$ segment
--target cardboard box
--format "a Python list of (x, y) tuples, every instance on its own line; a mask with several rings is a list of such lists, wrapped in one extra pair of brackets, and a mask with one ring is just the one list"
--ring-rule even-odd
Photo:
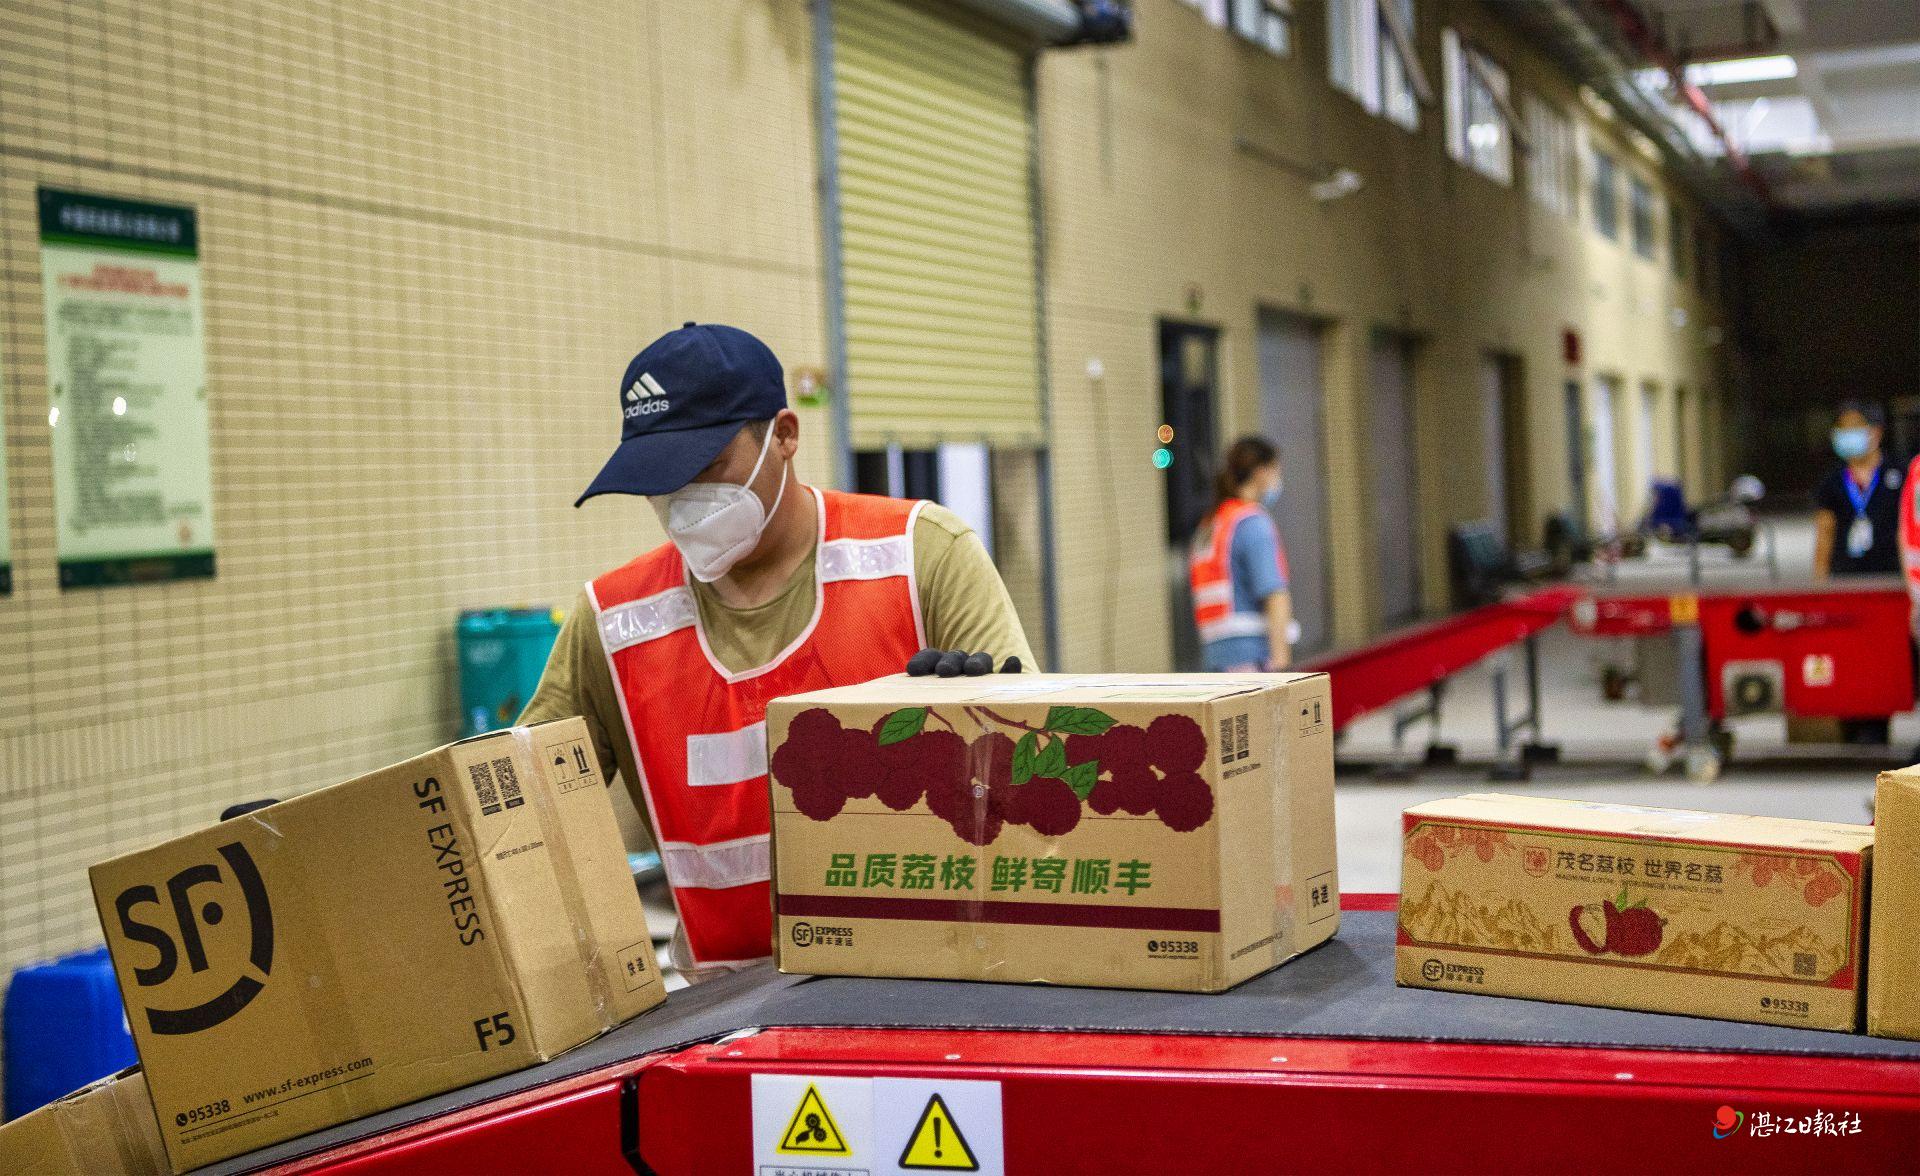
[(1870, 920), (1867, 1015), (1867, 1032), (1879, 1036), (1920, 1040), (1920, 905), (1920, 766), (1879, 775), (1875, 807), (1875, 860)]
[(169, 1169), (144, 1078), (138, 1067), (133, 1067), (76, 1091), (0, 1127), (0, 1173), (31, 1173), (37, 1176), (97, 1176), (106, 1172), (134, 1176), (167, 1173)]
[(1859, 1024), (1867, 891), (1874, 830), (1865, 826), (1499, 795), (1470, 795), (1406, 809), (1396, 974), (1403, 985), (1827, 1029), (1854, 1030)]
[(1334, 935), (1338, 925), (1330, 709), (1325, 675), (1248, 675), (891, 677), (773, 701), (768, 710), (778, 964), (794, 973), (943, 978), (1217, 992), (1281, 963)]
[(481, 736), (93, 867), (90, 879), (172, 1166), (184, 1170), (547, 1059), (662, 1001), (664, 991), (609, 799), (582, 720), (572, 719)]

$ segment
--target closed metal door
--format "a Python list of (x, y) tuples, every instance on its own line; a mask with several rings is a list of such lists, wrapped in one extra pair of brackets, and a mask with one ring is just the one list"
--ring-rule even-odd
[(1383, 333), (1374, 336), (1370, 347), (1371, 425), (1369, 443), (1372, 474), (1375, 565), (1380, 587), (1382, 624), (1390, 626), (1410, 621), (1419, 614), (1420, 592), (1415, 429), (1410, 341), (1401, 336)]
[(1273, 515), (1288, 555), (1292, 610), (1301, 632), (1294, 648), (1297, 656), (1326, 650), (1331, 641), (1331, 629), (1323, 384), (1320, 327), (1310, 319), (1282, 312), (1262, 311), (1259, 320), (1258, 359), (1262, 387), (1261, 428), (1281, 448), (1284, 490)]

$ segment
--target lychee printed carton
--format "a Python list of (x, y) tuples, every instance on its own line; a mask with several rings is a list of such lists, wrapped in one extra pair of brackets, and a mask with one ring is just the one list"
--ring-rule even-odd
[(1402, 985), (1836, 1030), (1859, 1028), (1869, 874), (1875, 830), (1866, 826), (1498, 795), (1468, 795), (1406, 809), (1396, 972)]
[(777, 954), (781, 970), (799, 973), (1008, 981), (1213, 992), (1273, 967), (1333, 935), (1338, 925), (1329, 683), (1324, 675), (1030, 675), (943, 679), (900, 676), (776, 700), (768, 707)]

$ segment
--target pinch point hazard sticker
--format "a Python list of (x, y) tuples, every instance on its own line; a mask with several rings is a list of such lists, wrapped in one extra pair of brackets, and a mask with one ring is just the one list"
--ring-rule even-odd
[(809, 1084), (776, 1148), (781, 1154), (819, 1156), (849, 1156), (851, 1150), (816, 1087)]
[(994, 1081), (886, 1078), (853, 1078), (819, 1075), (756, 1074), (752, 1077), (753, 1147), (756, 1176), (899, 1176), (919, 1172), (968, 1172), (988, 1176), (1005, 1176), (1000, 1083)]

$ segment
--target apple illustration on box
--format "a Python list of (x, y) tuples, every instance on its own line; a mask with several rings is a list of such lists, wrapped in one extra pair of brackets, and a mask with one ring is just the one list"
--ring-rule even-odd
[[(1606, 900), (1598, 904), (1577, 905), (1570, 910), (1569, 923), (1575, 941), (1584, 952), (1596, 955), (1608, 952), (1631, 957), (1647, 956), (1660, 948), (1666, 921), (1645, 905), (1644, 897), (1628, 906), (1624, 889), (1616, 900)], [(1594, 929), (1600, 932), (1597, 940), (1593, 933)]]

